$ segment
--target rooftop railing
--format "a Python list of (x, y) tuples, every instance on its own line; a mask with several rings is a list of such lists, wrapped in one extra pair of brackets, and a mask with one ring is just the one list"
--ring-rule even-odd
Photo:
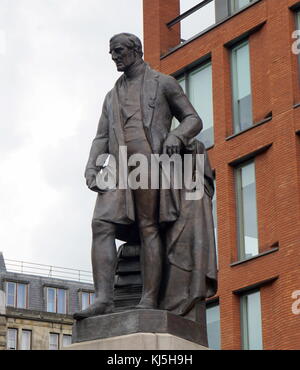
[(75, 281), (92, 284), (93, 283), (92, 274), (90, 271), (79, 270), (75, 269), (61, 267), (28, 262), (6, 259), (5, 258), (5, 263), (7, 272), (10, 272), (26, 274), (43, 277), (61, 279)]

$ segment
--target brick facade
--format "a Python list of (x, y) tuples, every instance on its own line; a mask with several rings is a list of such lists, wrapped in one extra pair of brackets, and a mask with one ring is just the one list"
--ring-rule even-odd
[[(168, 74), (174, 74), (206, 56), (211, 56), (213, 72), (214, 124), (214, 146), (208, 151), (211, 162), (216, 174), (219, 264), (219, 289), (217, 294), (220, 304), (221, 328), (221, 349), (241, 349), (240, 308), (239, 292), (244, 288), (260, 286), (262, 310), (263, 342), (264, 349), (300, 349), (300, 317), (292, 313), (292, 292), (300, 289), (300, 139), (300, 106), (300, 80), (297, 57), (292, 52), (292, 32), (296, 27), (293, 7), (300, 1), (286, 0), (260, 0), (178, 47), (180, 25), (168, 30), (166, 23), (179, 15), (179, 0), (144, 0), (144, 28), (145, 60), (154, 68)], [(260, 256), (237, 264), (237, 222), (233, 164), (255, 153), (259, 243)], [(254, 127), (237, 135), (233, 135), (233, 122), (229, 47), (243, 35), (249, 35)]]

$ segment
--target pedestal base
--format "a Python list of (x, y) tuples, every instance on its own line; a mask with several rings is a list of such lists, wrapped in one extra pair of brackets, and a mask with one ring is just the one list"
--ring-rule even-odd
[(143, 333), (145, 339), (147, 334), (155, 343), (157, 337), (166, 338), (165, 336), (160, 336), (161, 334), (187, 341), (206, 347), (207, 343), (206, 323), (197, 323), (179, 316), (173, 314), (167, 311), (157, 310), (136, 310), (122, 312), (97, 316), (74, 322), (72, 340), (73, 344), (118, 337), (122, 338), (131, 334), (138, 334)]
[(208, 350), (208, 348), (181, 338), (168, 334), (146, 333), (138, 333), (116, 337), (76, 343), (62, 349), (64, 350), (167, 350)]

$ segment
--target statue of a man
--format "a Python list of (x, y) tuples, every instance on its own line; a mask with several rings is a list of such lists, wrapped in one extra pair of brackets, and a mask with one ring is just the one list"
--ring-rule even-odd
[[(179, 154), (202, 129), (202, 122), (177, 81), (172, 77), (153, 70), (144, 61), (141, 41), (133, 34), (123, 33), (110, 38), (110, 53), (118, 71), (124, 72), (110, 92), (106, 96), (96, 136), (93, 141), (85, 173), (86, 183), (90, 189), (94, 189), (96, 177), (100, 169), (96, 164), (99, 155), (108, 153), (118, 160), (120, 147), (126, 145), (128, 156), (138, 153), (145, 155), (150, 160), (151, 154)], [(139, 237), (143, 288), (141, 300), (137, 308), (148, 309), (157, 309), (162, 279), (163, 261), (165, 257), (165, 245), (161, 235), (160, 218), (164, 209), (172, 213), (172, 204), (161, 207), (160, 189), (151, 189), (150, 180), (148, 189), (117, 189), (98, 194), (92, 224), (93, 237), (92, 246), (92, 264), (96, 298), (93, 304), (86, 309), (74, 315), (76, 320), (113, 312), (113, 294), (114, 278), (117, 259), (115, 242), (116, 238), (127, 241), (134, 235)], [(178, 127), (170, 132), (173, 116), (179, 121)], [(146, 170), (150, 178), (150, 171)]]

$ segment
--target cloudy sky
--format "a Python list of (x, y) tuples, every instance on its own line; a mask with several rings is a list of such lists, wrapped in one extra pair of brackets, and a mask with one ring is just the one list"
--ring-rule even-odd
[(119, 75), (108, 54), (108, 40), (113, 34), (125, 31), (135, 33), (142, 38), (142, 0), (137, 0), (0, 0), (0, 110), (1, 114), (0, 153), (0, 248), (6, 258), (90, 270), (91, 219), (96, 195), (86, 188), (83, 176), (84, 169), (101, 110), (103, 98)]
[[(96, 195), (86, 188), (83, 174), (91, 143), (95, 134), (104, 96), (119, 76), (108, 54), (108, 40), (114, 34), (126, 31), (143, 37), (142, 16), (142, 0), (0, 0), (0, 170), (0, 249), (6, 258), (87, 270), (91, 270), (90, 259), (91, 232), (90, 225)], [(200, 0), (182, 0), (182, 12), (196, 4)]]

